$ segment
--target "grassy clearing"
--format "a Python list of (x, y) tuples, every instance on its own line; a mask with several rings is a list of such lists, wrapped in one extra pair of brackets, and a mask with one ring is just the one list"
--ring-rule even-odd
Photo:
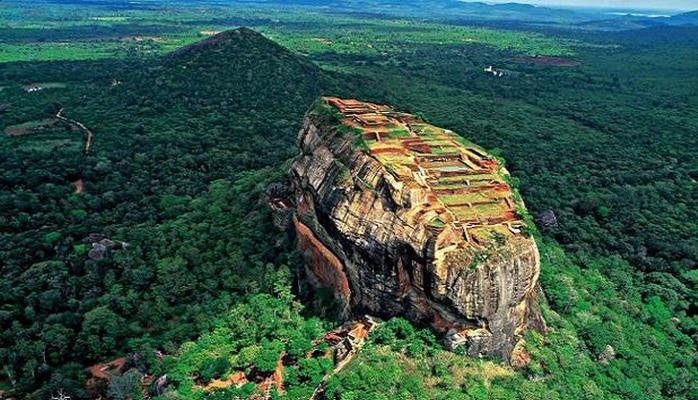
[[(444, 146), (442, 147), (434, 146), (432, 145), (431, 149), (431, 153), (434, 154), (451, 154), (458, 153), (458, 149), (455, 147)], [(427, 143), (430, 144), (431, 146), (431, 143)]]
[(124, 58), (137, 55), (143, 56), (163, 54), (206, 37), (197, 33), (192, 33), (185, 35), (146, 36), (129, 37), (117, 40), (96, 40), (53, 42), (7, 43), (0, 46), (0, 63), (17, 62), (51, 61), (68, 60), (93, 60), (113, 58)]
[(436, 140), (440, 139), (438, 135), (442, 133), (441, 130), (432, 126), (424, 124), (425, 125), (419, 124), (414, 124), (410, 126), (419, 136), (426, 140), (433, 139), (431, 140)]
[[(276, 28), (263, 30), (286, 47), (307, 54), (337, 53), (343, 54), (383, 55), (401, 51), (404, 46), (427, 45), (466, 45), (479, 44), (489, 46), (499, 50), (509, 50), (531, 55), (568, 56), (574, 54), (575, 43), (530, 32), (522, 32), (484, 28), (454, 26), (442, 24), (400, 20), (372, 20), (347, 18), (347, 24), (339, 23), (341, 29), (329, 30), (321, 26), (317, 28), (304, 31), (303, 34), (292, 33)], [(324, 40), (316, 40), (320, 36)]]
[(56, 42), (54, 43), (9, 44), (3, 44), (0, 48), (0, 63), (23, 61), (45, 61), (68, 60), (89, 60), (113, 57), (117, 57), (119, 48), (116, 44), (108, 43), (102, 43), (98, 44), (83, 42)]
[(79, 154), (81, 147), (81, 143), (72, 138), (62, 138), (58, 139), (49, 139), (29, 141), (20, 145), (19, 149), (23, 151), (46, 152), (53, 152), (59, 148), (63, 148), (67, 150), (71, 150), (75, 151), (75, 154)]
[(492, 179), (496, 179), (496, 176), (491, 174), (475, 174), (473, 175), (463, 175), (459, 176), (443, 177), (439, 178), (439, 183), (448, 183), (457, 182), (461, 181), (465, 179), (469, 180)]
[(398, 128), (394, 129), (390, 129), (389, 134), (389, 135), (391, 139), (395, 139), (407, 137), (410, 137), (411, 135), (409, 131), (405, 129), (401, 128)]
[(439, 199), (447, 205), (454, 204), (459, 204), (475, 202), (486, 201), (493, 199), (497, 197), (497, 193), (493, 191), (487, 190), (473, 193), (452, 194), (446, 195), (438, 195)]
[(47, 118), (45, 119), (35, 120), (22, 123), (6, 127), (4, 130), (5, 136), (21, 136), (30, 134), (45, 130), (56, 125), (60, 121), (55, 118)]
[(469, 233), (473, 236), (477, 238), (482, 242), (492, 241), (502, 237), (510, 236), (512, 233), (508, 228), (502, 225), (494, 225), (481, 228), (474, 228), (469, 230)]
[(32, 90), (33, 89), (37, 89), (41, 90), (46, 89), (55, 89), (66, 88), (67, 84), (59, 82), (39, 82), (37, 83), (32, 83), (27, 85), (23, 85), (23, 89), (26, 91)]
[(459, 207), (451, 208), (451, 210), (459, 220), (466, 220), (480, 218), (500, 217), (507, 209), (506, 205), (501, 202), (477, 205), (472, 207)]
[(440, 183), (433, 185), (433, 189), (457, 189), (462, 188), (466, 186), (471, 187), (476, 187), (483, 186), (491, 184), (491, 181), (487, 180), (488, 181), (469, 181), (464, 179), (462, 180), (444, 184)]

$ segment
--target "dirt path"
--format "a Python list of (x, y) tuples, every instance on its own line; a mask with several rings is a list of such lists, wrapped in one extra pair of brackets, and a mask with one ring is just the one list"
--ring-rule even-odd
[(57, 113), (55, 117), (61, 120), (69, 123), (79, 127), (83, 131), (85, 135), (85, 139), (84, 152), (85, 154), (89, 154), (92, 145), (93, 135), (92, 131), (89, 130), (85, 125), (78, 121), (65, 117), (62, 114), (65, 108), (61, 108)]
[[(348, 353), (346, 357), (339, 362), (332, 371), (325, 375), (320, 383), (316, 388), (309, 400), (317, 400), (320, 395), (324, 392), (327, 382), (330, 378), (341, 371), (345, 366), (349, 364), (360, 351), (363, 346), (365, 342), (365, 338), (364, 338), (357, 342), (356, 341), (356, 346)], [(372, 326), (368, 330), (367, 334), (374, 330), (378, 324), (374, 322)]]

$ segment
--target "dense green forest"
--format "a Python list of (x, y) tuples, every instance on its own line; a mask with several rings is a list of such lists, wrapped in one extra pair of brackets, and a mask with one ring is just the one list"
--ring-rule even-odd
[[(182, 25), (116, 26), (103, 31), (67, 25), (58, 33), (66, 41), (108, 40), (132, 32), (150, 36), (147, 48), (128, 42), (115, 53), (58, 60), (49, 54), (41, 61), (0, 63), (0, 180), (0, 391), (23, 398), (47, 398), (61, 390), (76, 399), (95, 395), (85, 385), (90, 365), (128, 355), (128, 372), (99, 390), (111, 398), (230, 398), (250, 396), (253, 385), (204, 392), (201, 386), (240, 370), (253, 374), (272, 371), (281, 351), (295, 361), (284, 370), (284, 398), (308, 399), (332, 364), (325, 358), (302, 359), (319, 335), (336, 326), (325, 293), (309, 290), (292, 236), (278, 228), (267, 202), (271, 188), (282, 186), (304, 112), (319, 95), (349, 96), (395, 105), (462, 134), (504, 156), (533, 215), (552, 210), (558, 224), (540, 224), (544, 313), (551, 332), (526, 337), (532, 362), (517, 371), (494, 360), (470, 359), (444, 349), (431, 331), (396, 318), (380, 325), (356, 360), (328, 381), (324, 396), (329, 399), (578, 399), (698, 399), (696, 356), (698, 281), (698, 162), (698, 46), (695, 28), (659, 28), (607, 34), (536, 29), (518, 30), (461, 26), (459, 22), (392, 21), (378, 16), (316, 14), (309, 18), (297, 10), (270, 24), (268, 8), (217, 25), (257, 25), (268, 38), (247, 29), (227, 32), (179, 49), (173, 48), (200, 38), (182, 31)], [(47, 32), (5, 28), (0, 37), (15, 50)], [(143, 375), (168, 378), (164, 388), (140, 384)], [(182, 36), (163, 47), (151, 37), (164, 33)], [(87, 132), (55, 115), (82, 123), (93, 135), (86, 151)], [(500, 78), (482, 72), (489, 64), (504, 72)]]
[[(263, 196), (269, 183), (284, 180), (283, 162), (294, 154), (293, 145), (304, 109), (322, 92), (325, 78), (317, 68), (292, 56), (289, 52), (255, 34), (245, 33), (216, 44), (231, 56), (198, 61), (200, 53), (194, 46), (154, 65), (123, 66), (108, 73), (128, 76), (129, 81), (109, 89), (109, 79), (95, 79), (89, 86), (103, 87), (104, 97), (82, 101), (85, 88), (78, 89), (74, 100), (62, 93), (39, 92), (43, 101), (28, 97), (27, 104), (15, 103), (4, 117), (10, 124), (26, 115), (49, 117), (62, 105), (66, 114), (92, 128), (95, 134), (93, 151), (84, 155), (81, 147), (57, 142), (49, 131), (22, 141), (3, 141), (3, 205), (3, 243), (3, 365), (18, 367), (5, 370), (6, 377), (21, 387), (36, 387), (48, 378), (59, 386), (83, 373), (74, 361), (87, 365), (108, 356), (150, 347), (172, 351), (182, 341), (215, 325), (218, 315), (249, 294), (270, 292), (279, 283), (276, 276), (284, 265), (296, 263), (283, 236), (276, 234)], [(98, 260), (87, 257), (92, 233), (128, 243), (127, 249), (114, 249), (109, 256)], [(74, 80), (76, 70), (94, 78), (96, 65), (63, 65)], [(69, 182), (80, 177), (85, 182), (83, 193), (75, 193)], [(76, 142), (83, 143), (80, 133), (70, 132)], [(42, 71), (55, 72), (54, 64)], [(244, 71), (242, 77), (227, 71)], [(59, 374), (53, 368), (63, 364)]]

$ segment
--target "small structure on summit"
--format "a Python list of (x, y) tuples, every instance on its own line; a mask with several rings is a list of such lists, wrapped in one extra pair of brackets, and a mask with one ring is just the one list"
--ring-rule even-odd
[(294, 160), (291, 171), (295, 210), (294, 219), (300, 248), (306, 257), (308, 273), (316, 285), (332, 288), (336, 297), (344, 303), (347, 316), (354, 310), (366, 310), (381, 316), (405, 316), (416, 322), (428, 323), (443, 334), (446, 343), (454, 348), (462, 344), (470, 355), (497, 355), (507, 360), (527, 328), (543, 330), (544, 326), (535, 298), (538, 289), (539, 257), (535, 242), (527, 233), (526, 224), (521, 214), (523, 203), (508, 184), (508, 173), (500, 161), (478, 146), (449, 131), (429, 124), (417, 117), (379, 104), (328, 97), (320, 100), (307, 114), (299, 138), (302, 153)]

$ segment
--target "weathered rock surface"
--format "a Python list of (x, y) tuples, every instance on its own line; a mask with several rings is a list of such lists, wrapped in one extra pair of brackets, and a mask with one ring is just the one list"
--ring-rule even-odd
[(119, 241), (115, 241), (108, 238), (104, 234), (98, 233), (90, 233), (83, 241), (91, 244), (91, 248), (88, 253), (89, 258), (96, 261), (102, 260), (108, 257), (113, 250), (118, 250), (127, 249), (130, 243)]
[(609, 364), (610, 362), (611, 361), (615, 359), (616, 355), (615, 349), (610, 345), (606, 345), (604, 349), (597, 357), (598, 362), (605, 365)]
[[(317, 285), (331, 288), (345, 306), (344, 313), (366, 312), (384, 316), (404, 316), (415, 322), (429, 324), (442, 333), (449, 346), (463, 345), (469, 355), (494, 355), (509, 361), (513, 350), (527, 328), (545, 329), (536, 301), (540, 259), (534, 240), (524, 232), (525, 225), (520, 215), (523, 205), (506, 184), (508, 174), (496, 160), (480, 148), (448, 131), (434, 127), (409, 114), (399, 113), (384, 106), (325, 97), (308, 112), (299, 136), (301, 153), (294, 161), (291, 172), (295, 211), (294, 218), (299, 247), (305, 255), (309, 274)], [(518, 356), (517, 365), (526, 357)]]
[(546, 210), (538, 215), (536, 218), (536, 223), (540, 226), (548, 228), (557, 226), (558, 224), (557, 218), (555, 213), (551, 210)]

